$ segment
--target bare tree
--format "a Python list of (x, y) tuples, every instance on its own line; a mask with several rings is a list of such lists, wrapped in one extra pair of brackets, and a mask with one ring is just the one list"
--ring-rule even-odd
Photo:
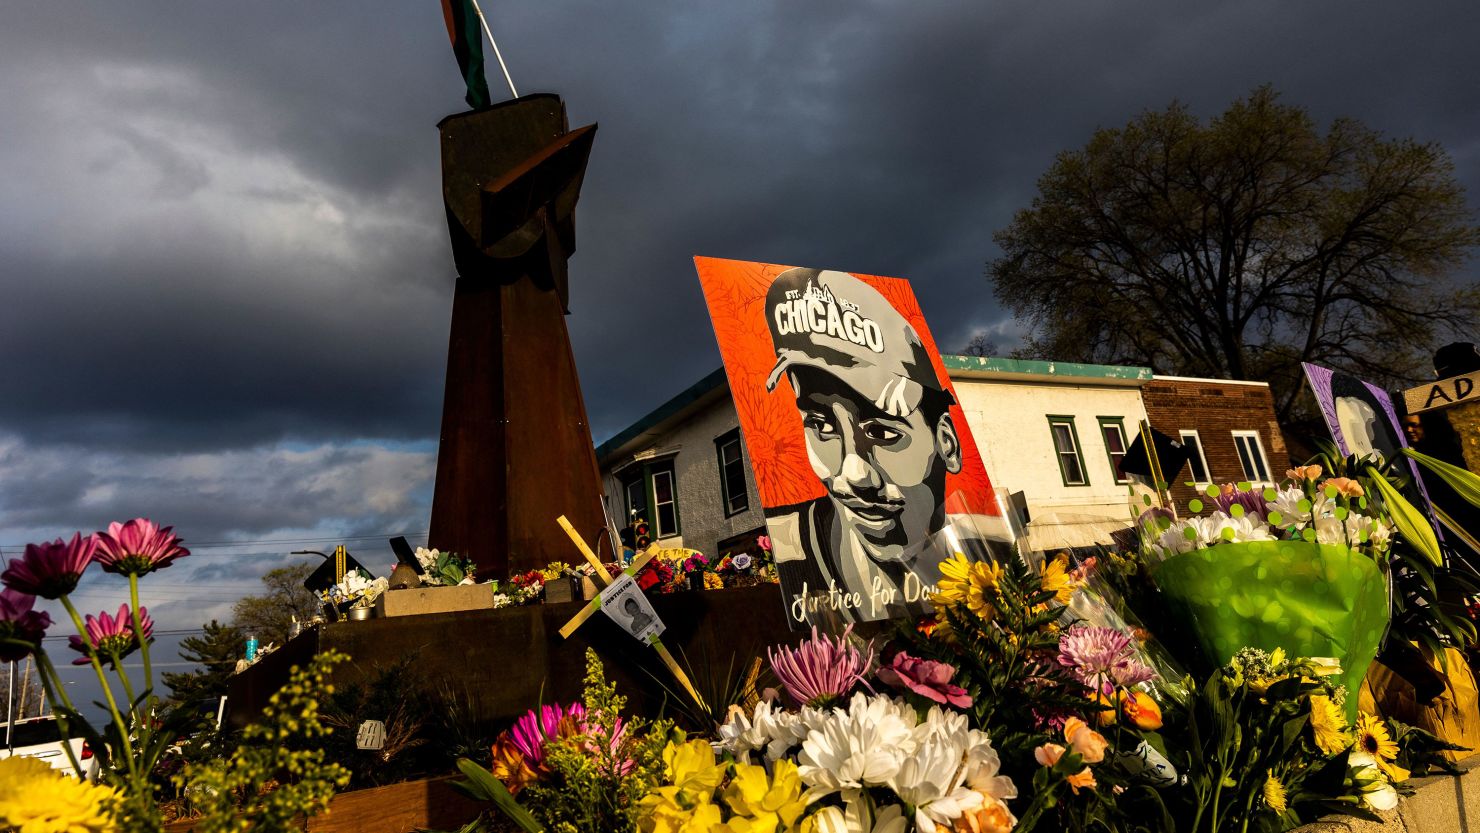
[(994, 237), (1005, 253), (990, 265), (997, 296), (1032, 329), (1027, 350), (1038, 358), (1144, 364), (1161, 372), (1270, 381), (1281, 420), (1289, 420), (1301, 387), (1300, 362), (1317, 362), (1388, 384), (1424, 379), (1427, 354), (1439, 341), (1480, 321), (1480, 292), (1475, 281), (1453, 278), (1480, 237), (1449, 157), (1438, 145), (1388, 139), (1351, 119), (1336, 120), (1323, 134), (1305, 110), (1280, 103), (1270, 87), (1261, 87), (1204, 125), (1181, 104), (1142, 114), (1120, 129), (1100, 129), (1083, 149), (1062, 152), (1040, 180), (1034, 202)]
[(233, 625), (244, 635), (255, 635), (263, 645), (272, 642), (282, 645), (289, 638), (291, 623), (295, 617), (301, 622), (307, 622), (321, 607), (321, 601), (302, 584), (316, 566), (308, 562), (272, 569), (261, 577), (266, 591), (263, 595), (246, 597), (237, 601), (233, 608)]
[(962, 350), (962, 355), (981, 357), (987, 357), (997, 355), (999, 349), (998, 344), (985, 333), (981, 332), (975, 334)]
[[(44, 693), (30, 657), (17, 663), (0, 663), (0, 702), (7, 702), (10, 695), (11, 676), (13, 672), (15, 677), (14, 706), (16, 720), (41, 716), (44, 712)], [(0, 725), (5, 722), (5, 714), (0, 712)]]

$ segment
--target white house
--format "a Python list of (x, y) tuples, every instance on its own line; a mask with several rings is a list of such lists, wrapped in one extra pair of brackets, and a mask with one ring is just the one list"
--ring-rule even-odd
[[(943, 358), (992, 481), (1000, 493), (1020, 493), (1028, 514), (1030, 543), (1037, 549), (1109, 542), (1103, 528), (1127, 523), (1129, 516), (1127, 480), (1114, 469), (1146, 415), (1139, 389), (1153, 378), (1150, 369), (1142, 368), (955, 356)], [(719, 554), (750, 547), (764, 529), (764, 518), (725, 375), (718, 369), (596, 448), (611, 517), (644, 516), (661, 542)]]

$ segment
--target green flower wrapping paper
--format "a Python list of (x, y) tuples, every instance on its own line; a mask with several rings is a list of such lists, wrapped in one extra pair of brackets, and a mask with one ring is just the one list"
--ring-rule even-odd
[(1292, 657), (1334, 657), (1341, 662), (1340, 682), (1347, 687), (1347, 719), (1354, 722), (1361, 683), (1377, 651), (1390, 619), (1387, 581), (1372, 559), (1341, 545), (1285, 541), (1257, 541), (1222, 544), (1177, 555), (1165, 561), (1154, 575), (1155, 584), (1167, 600), (1174, 619), (1187, 622), (1192, 638), (1209, 668), (1225, 665), (1240, 648), (1254, 647), (1269, 651), (1281, 648)]

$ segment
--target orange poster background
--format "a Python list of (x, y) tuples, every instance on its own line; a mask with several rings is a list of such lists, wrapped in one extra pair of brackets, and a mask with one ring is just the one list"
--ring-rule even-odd
[[(712, 320), (763, 507), (770, 509), (820, 498), (825, 493), (808, 460), (802, 422), (788, 377), (783, 376), (774, 391), (767, 392), (765, 383), (776, 361), (764, 309), (767, 290), (775, 277), (793, 266), (698, 257), (694, 260)], [(959, 403), (949, 409), (963, 452), (962, 471), (946, 478), (947, 502), (955, 512), (963, 508), (975, 514), (999, 515), (991, 484)], [(921, 338), (940, 381), (954, 397), (955, 392), (909, 282), (902, 279), (850, 273), (879, 291), (910, 323)]]

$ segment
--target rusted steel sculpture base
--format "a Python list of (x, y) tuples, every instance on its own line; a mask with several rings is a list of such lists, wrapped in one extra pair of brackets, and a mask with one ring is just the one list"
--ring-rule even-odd
[(603, 528), (599, 473), (564, 317), (568, 301), (566, 261), (574, 249), (573, 215), (595, 127), (568, 131), (563, 105), (557, 96), (536, 94), (441, 122), (445, 203), (459, 278), (455, 288), (440, 445), (430, 528), (430, 545), (470, 555), (483, 574), (500, 577), (569, 558), (571, 545), (555, 519), (564, 513), (589, 540)]

